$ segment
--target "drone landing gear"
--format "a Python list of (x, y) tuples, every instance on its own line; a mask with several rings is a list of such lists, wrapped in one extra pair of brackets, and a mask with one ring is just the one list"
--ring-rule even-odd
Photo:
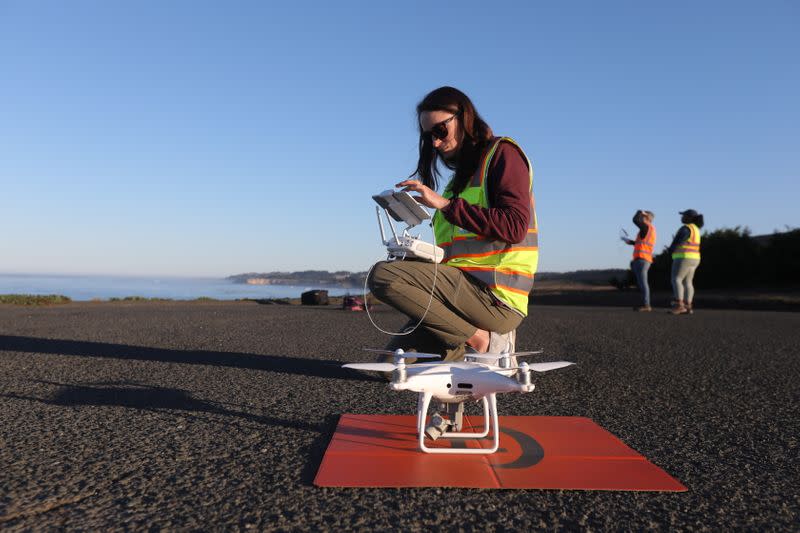
[[(451, 417), (451, 421), (446, 421), (437, 414), (431, 418), (431, 425), (426, 428), (425, 424), (428, 410), (432, 396), (430, 393), (420, 393), (418, 399), (417, 425), (420, 450), (426, 453), (459, 454), (490, 454), (496, 452), (499, 447), (499, 426), (495, 393), (489, 394), (482, 398), (484, 417), (484, 432), (461, 432), (463, 417), (463, 403), (448, 404), (447, 411)], [(488, 436), (491, 428), (493, 435), (493, 444), (491, 448), (430, 448), (424, 443), (426, 434), (434, 440), (440, 437), (454, 439), (482, 439)], [(451, 427), (456, 431), (446, 431)]]

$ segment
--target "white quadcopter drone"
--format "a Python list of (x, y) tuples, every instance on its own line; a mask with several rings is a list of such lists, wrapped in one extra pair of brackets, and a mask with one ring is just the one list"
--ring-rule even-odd
[[(499, 429), (496, 394), (511, 392), (527, 393), (533, 391), (534, 386), (531, 382), (531, 371), (544, 372), (575, 364), (563, 361), (530, 364), (523, 362), (516, 366), (516, 357), (538, 354), (533, 352), (466, 354), (464, 362), (435, 362), (406, 365), (405, 358), (441, 358), (439, 354), (407, 353), (400, 349), (395, 351), (379, 350), (368, 350), (394, 355), (394, 362), (360, 363), (344, 364), (344, 368), (381, 372), (394, 372), (390, 387), (394, 390), (409, 390), (418, 393), (417, 414), (418, 441), (420, 450), (426, 453), (455, 454), (491, 454), (499, 449)], [(434, 441), (440, 437), (452, 439), (484, 439), (492, 430), (493, 444), (491, 448), (430, 448), (425, 443), (425, 435)], [(482, 433), (462, 432), (464, 402), (468, 400), (482, 401), (484, 421)], [(437, 413), (431, 417), (430, 424), (426, 427), (427, 412), (432, 399), (440, 403), (448, 415), (448, 420)]]

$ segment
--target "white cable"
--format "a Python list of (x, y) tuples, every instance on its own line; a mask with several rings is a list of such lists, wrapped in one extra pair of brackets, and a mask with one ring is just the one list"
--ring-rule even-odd
[(437, 246), (435, 232), (435, 228), (433, 232), (434, 258), (434, 274), (431, 292), (426, 309), (422, 316), (416, 325), (409, 330), (402, 332), (393, 332), (387, 331), (378, 326), (371, 316), (367, 299), (367, 287), (370, 274), (380, 260), (380, 259), (373, 264), (368, 271), (365, 279), (364, 288), (364, 303), (368, 318), (374, 327), (384, 334), (395, 336), (402, 336), (411, 334), (421, 325), (429, 310), (433, 299), (438, 271), (438, 264), (435, 260), (437, 256), (436, 247)]

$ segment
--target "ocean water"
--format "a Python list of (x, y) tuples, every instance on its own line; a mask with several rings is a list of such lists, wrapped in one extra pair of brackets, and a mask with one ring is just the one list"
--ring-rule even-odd
[(60, 275), (0, 274), (0, 294), (31, 294), (38, 295), (57, 294), (66, 296), (76, 301), (98, 299), (103, 300), (133, 296), (187, 300), (206, 297), (222, 300), (232, 300), (246, 298), (297, 298), (306, 290), (319, 289), (328, 290), (329, 296), (339, 296), (349, 294), (360, 295), (364, 289), (315, 286), (251, 285), (236, 283), (226, 279), (214, 278), (144, 277)]

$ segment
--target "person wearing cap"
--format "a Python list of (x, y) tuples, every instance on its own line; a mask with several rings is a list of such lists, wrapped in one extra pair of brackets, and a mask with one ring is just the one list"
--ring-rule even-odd
[(693, 278), (700, 261), (700, 229), (704, 224), (703, 215), (693, 209), (679, 212), (683, 225), (676, 234), (668, 250), (672, 257), (671, 280), (674, 298), (673, 306), (669, 313), (676, 315), (693, 313), (692, 305), (694, 294)]
[(653, 224), (654, 216), (654, 212), (643, 210), (637, 210), (633, 218), (633, 223), (640, 229), (635, 240), (624, 238), (623, 241), (630, 245), (634, 246), (631, 268), (635, 276), (643, 297), (643, 305), (633, 309), (642, 312), (648, 312), (652, 310), (650, 303), (650, 294), (648, 278), (648, 272), (653, 260), (653, 255), (656, 239), (656, 230)]

